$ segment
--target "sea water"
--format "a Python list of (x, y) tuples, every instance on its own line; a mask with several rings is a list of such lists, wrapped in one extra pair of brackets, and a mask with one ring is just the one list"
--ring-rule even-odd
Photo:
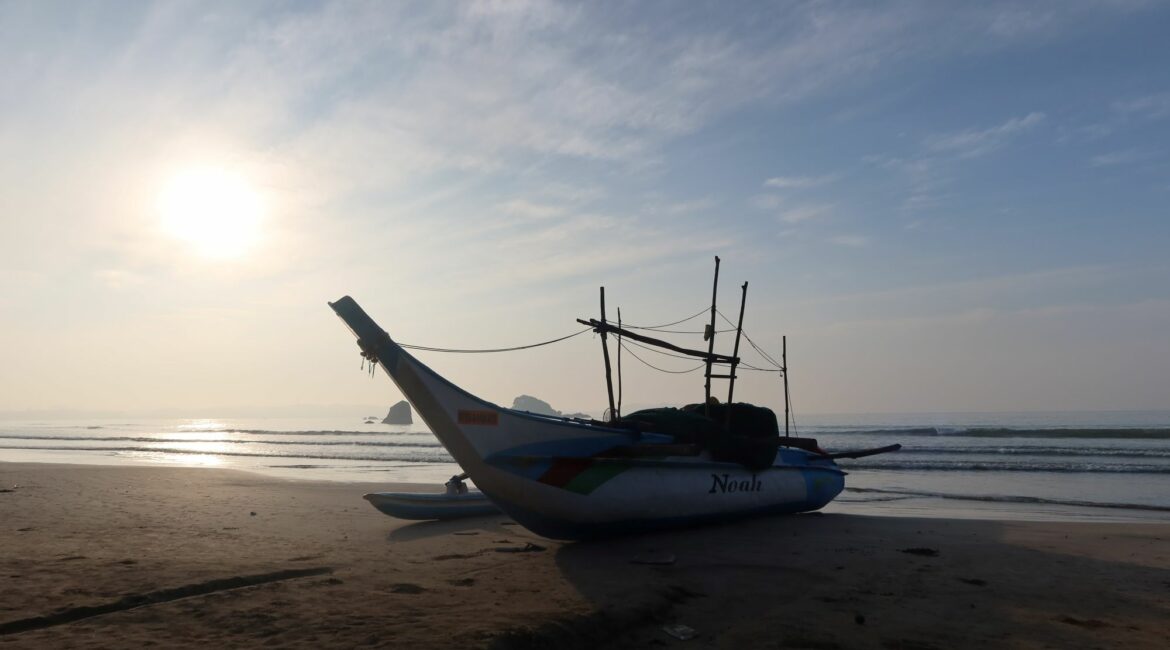
[[(800, 419), (792, 434), (816, 438), (826, 451), (847, 451), (902, 443), (900, 452), (838, 462), (848, 474), (845, 492), (826, 509), (831, 512), (957, 517), (1121, 521), (1170, 521), (1170, 412), (1083, 412), (1067, 413), (820, 415)], [(0, 460), (86, 464), (136, 464), (232, 468), (289, 478), (340, 481), (432, 483), (437, 487), (460, 470), (423, 424), (405, 425), (366, 424), (360, 417), (349, 418), (0, 420)]]

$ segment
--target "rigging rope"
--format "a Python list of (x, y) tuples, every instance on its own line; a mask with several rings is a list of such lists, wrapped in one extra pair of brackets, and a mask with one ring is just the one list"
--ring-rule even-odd
[[(701, 335), (706, 333), (704, 331), (692, 330), (673, 330), (650, 327), (640, 327), (636, 329), (640, 329), (662, 333)], [(734, 327), (729, 329), (715, 330), (715, 333), (720, 333), (735, 332)]]
[[(785, 390), (785, 397), (788, 413), (786, 416), (791, 421), (793, 434), (798, 435), (797, 425), (788, 382), (785, 382), (784, 386)], [(786, 373), (786, 369), (772, 357), (758, 346), (748, 336), (745, 331), (743, 336), (756, 351), (768, 361), (774, 365), (781, 372)], [(731, 325), (731, 322), (726, 316), (717, 310), (720, 316)]]
[(706, 366), (705, 363), (688, 370), (669, 370), (657, 367), (644, 360), (627, 347), (625, 342), (623, 342), (619, 345), (627, 351), (633, 357), (645, 365), (655, 370), (666, 373), (673, 374), (685, 374), (696, 371)]
[[(746, 331), (744, 331), (743, 336), (756, 351), (767, 361), (780, 370), (783, 371), (783, 366), (761, 348), (747, 335)], [(717, 313), (726, 321), (730, 324), (735, 324), (730, 320), (722, 312), (717, 310)]]
[[(627, 343), (657, 354), (687, 360), (693, 360), (694, 357), (667, 352), (630, 340)], [(764, 372), (783, 372), (779, 369), (770, 369), (757, 367), (742, 361), (736, 367), (750, 370)]]
[(541, 342), (525, 345), (505, 348), (483, 349), (453, 349), (416, 345), (400, 343), (399, 346), (406, 349), (435, 352), (452, 353), (491, 353), (515, 351), (529, 349), (563, 341), (580, 335), (593, 329), (594, 328), (586, 328), (574, 333), (557, 338)]
[(708, 308), (705, 307), (696, 313), (680, 320), (669, 323), (658, 325), (649, 325), (645, 326), (631, 325), (624, 325), (625, 328), (630, 329), (641, 329), (652, 330), (669, 327), (683, 323), (693, 319), (707, 312)]

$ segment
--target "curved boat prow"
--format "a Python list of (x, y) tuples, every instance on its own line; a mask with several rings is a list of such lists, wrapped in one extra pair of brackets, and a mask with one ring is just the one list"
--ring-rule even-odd
[[(439, 440), (466, 472), (472, 469), (467, 465), (477, 465), (483, 458), (468, 441), (460, 428), (451, 417), (450, 406), (455, 405), (456, 417), (465, 410), (478, 410), (490, 405), (447, 382), (406, 352), (348, 295), (329, 305), (354, 334), (363, 357), (381, 365), (411, 403)], [(476, 408), (462, 410), (457, 407), (465, 405)]]
[(388, 344), (394, 348), (401, 349), (394, 343), (390, 337), (357, 303), (352, 297), (347, 295), (329, 305), (348, 327), (355, 336), (364, 356), (369, 356)]

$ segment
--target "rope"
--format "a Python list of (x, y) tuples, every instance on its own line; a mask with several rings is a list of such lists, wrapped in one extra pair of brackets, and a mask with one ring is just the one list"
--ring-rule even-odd
[(453, 349), (398, 343), (400, 347), (407, 349), (432, 352), (455, 353), (493, 353), (523, 350), (547, 345), (572, 338), (591, 330), (593, 328), (586, 328), (574, 333), (557, 338), (541, 342), (525, 345), (505, 348), (483, 349)]
[(696, 371), (706, 366), (705, 363), (688, 370), (669, 370), (657, 367), (644, 360), (627, 347), (623, 341), (620, 345), (633, 357), (645, 365), (657, 371), (672, 374), (685, 374)]
[(674, 322), (658, 325), (639, 326), (637, 325), (625, 325), (624, 327), (628, 329), (641, 329), (654, 330), (674, 326), (693, 319), (707, 312), (708, 308), (705, 307), (695, 314)]
[(790, 394), (790, 390), (786, 382), (785, 387), (786, 395), (785, 395), (789, 413), (786, 416), (791, 420), (792, 426), (792, 433), (798, 437), (799, 437), (795, 415), (795, 412)]
[[(778, 362), (766, 352), (762, 349), (749, 337), (746, 332), (743, 332), (743, 336), (756, 351), (767, 361), (780, 370), (783, 371), (783, 365)], [(730, 320), (722, 312), (717, 310), (717, 313), (726, 321), (730, 324), (735, 324)]]
[[(700, 335), (706, 333), (703, 331), (681, 330), (672, 330), (650, 327), (639, 327), (638, 329), (653, 331), (661, 333), (680, 334), (690, 334), (694, 335), (696, 334)], [(720, 333), (735, 332), (734, 328), (729, 329), (716, 330), (715, 333)]]
[(768, 369), (752, 366), (741, 361), (737, 368), (744, 369), (753, 371), (766, 372), (779, 373), (783, 372), (780, 368), (772, 369)]
[(692, 361), (696, 358), (694, 357), (670, 352), (666, 352), (653, 347), (630, 340), (626, 342), (631, 345), (634, 345), (645, 350), (666, 356)]
[[(693, 360), (694, 357), (677, 354), (663, 351), (656, 348), (630, 340), (626, 342), (630, 345), (634, 345), (645, 350), (666, 356), (687, 360)], [(763, 372), (783, 372), (779, 369), (769, 369), (757, 367), (742, 361), (736, 367), (744, 369)]]

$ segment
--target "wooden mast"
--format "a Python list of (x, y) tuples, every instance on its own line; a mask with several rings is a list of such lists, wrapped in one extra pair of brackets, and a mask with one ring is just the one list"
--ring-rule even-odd
[(708, 355), (706, 365), (705, 378), (706, 376), (705, 391), (704, 412), (705, 416), (710, 417), (711, 382), (712, 368), (712, 357), (714, 344), (716, 319), (716, 308), (718, 281), (720, 258), (715, 255), (715, 271), (713, 284), (712, 301), (710, 314), (711, 318), (710, 325), (705, 333), (705, 337), (709, 342)]
[(740, 343), (742, 332), (742, 325), (746, 303), (746, 296), (748, 285), (746, 280), (742, 286), (741, 307), (738, 319), (736, 334), (729, 374), (729, 388), (728, 393), (725, 425), (730, 431), (732, 408), (729, 407), (733, 402), (733, 395), (736, 376), (736, 370), (738, 362), (738, 350)]
[(622, 340), (622, 320), (620, 307), (617, 308), (618, 324), (618, 328), (616, 332), (618, 347), (616, 354), (617, 358), (617, 377), (618, 383), (617, 402), (617, 419), (620, 418), (620, 414), (622, 406), (622, 400), (623, 390), (621, 354), (623, 345)]
[(785, 437), (789, 437), (789, 423), (790, 419), (789, 414), (790, 407), (789, 400), (788, 374), (786, 356), (786, 335), (782, 337), (782, 372), (784, 384), (785, 414)]
[(615, 406), (610, 358), (608, 353), (607, 338), (608, 327), (603, 327), (606, 325), (605, 304), (605, 288), (600, 286), (600, 297), (601, 323), (603, 326), (600, 330), (604, 359), (610, 416), (610, 422), (615, 421), (618, 416), (616, 412)]

